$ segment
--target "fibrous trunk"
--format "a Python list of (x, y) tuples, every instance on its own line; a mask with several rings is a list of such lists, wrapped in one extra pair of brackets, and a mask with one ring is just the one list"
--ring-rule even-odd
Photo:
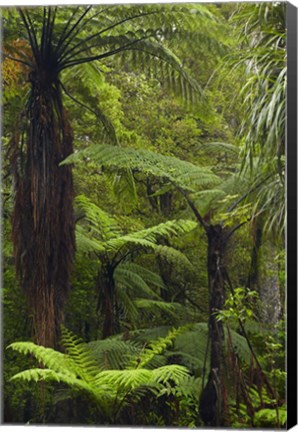
[(115, 294), (115, 284), (113, 274), (114, 270), (112, 266), (107, 265), (99, 275), (98, 285), (99, 303), (101, 306), (101, 314), (103, 318), (102, 335), (103, 339), (113, 335), (120, 331), (119, 318), (119, 313), (116, 301)]
[(218, 321), (216, 317), (216, 312), (222, 310), (224, 305), (225, 297), (224, 287), (225, 283), (223, 259), (224, 251), (224, 229), (219, 225), (210, 225), (207, 232), (208, 238), (208, 264), (209, 304), (209, 325), (210, 351), (210, 370), (207, 383), (201, 394), (199, 406), (200, 417), (204, 422), (206, 426), (224, 426), (226, 414), (226, 391), (224, 373), (225, 369), (224, 346), (224, 331), (222, 321)]
[(73, 207), (73, 184), (71, 166), (60, 167), (59, 163), (72, 152), (73, 140), (72, 132), (62, 103), (59, 83), (40, 71), (31, 73), (31, 92), (25, 116), (24, 129), (13, 137), (13, 164), (15, 179), (16, 193), (13, 217), (13, 237), (16, 266), (32, 312), (33, 330), (35, 342), (47, 346), (55, 346), (60, 325), (63, 320), (63, 308), (69, 288), (70, 276), (74, 253), (75, 243)]

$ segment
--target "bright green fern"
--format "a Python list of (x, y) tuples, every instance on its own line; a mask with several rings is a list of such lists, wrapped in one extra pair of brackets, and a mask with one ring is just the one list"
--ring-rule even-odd
[(131, 396), (138, 397), (145, 391), (153, 392), (157, 397), (163, 394), (163, 389), (177, 386), (189, 376), (189, 372), (184, 366), (172, 364), (163, 366), (153, 369), (147, 369), (146, 366), (154, 356), (163, 352), (183, 329), (171, 331), (167, 337), (152, 344), (141, 353), (131, 356), (129, 362), (130, 366), (123, 370), (105, 369), (98, 365), (89, 347), (76, 337), (68, 330), (62, 329), (63, 341), (66, 352), (62, 353), (49, 348), (42, 347), (30, 342), (16, 342), (7, 347), (18, 352), (34, 356), (44, 367), (32, 368), (19, 373), (13, 376), (12, 380), (40, 381), (61, 383), (65, 384), (75, 392), (87, 394), (95, 403), (99, 411), (111, 422), (115, 422), (120, 412), (129, 402)]

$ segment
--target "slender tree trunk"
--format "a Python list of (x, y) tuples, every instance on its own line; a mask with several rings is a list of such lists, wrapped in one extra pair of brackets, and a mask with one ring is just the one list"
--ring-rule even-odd
[(115, 285), (113, 275), (114, 270), (111, 266), (107, 265), (103, 272), (100, 273), (99, 280), (99, 299), (101, 306), (101, 313), (103, 317), (102, 332), (102, 337), (106, 338), (120, 331), (119, 321), (118, 310), (115, 297)]
[(224, 331), (222, 321), (217, 321), (215, 313), (223, 309), (225, 298), (225, 294), (224, 285), (225, 285), (223, 260), (224, 252), (224, 237), (225, 231), (221, 225), (210, 225), (207, 230), (208, 242), (208, 260), (207, 264), (208, 274), (209, 296), (209, 327), (210, 349), (210, 370), (207, 383), (201, 394), (199, 405), (200, 416), (206, 426), (219, 427), (225, 426), (226, 416), (227, 412), (226, 401), (225, 368), (224, 343)]

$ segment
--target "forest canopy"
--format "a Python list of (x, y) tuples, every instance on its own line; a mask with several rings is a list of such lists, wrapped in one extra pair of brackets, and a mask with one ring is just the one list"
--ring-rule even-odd
[(126, 4), (82, 6), (47, 6), (1, 8), (3, 33), (2, 59), (3, 155), (2, 173), (3, 279), (3, 419), (4, 423), (174, 427), (284, 428), (287, 420), (285, 354), (285, 149), (286, 53), (285, 2), (233, 3)]

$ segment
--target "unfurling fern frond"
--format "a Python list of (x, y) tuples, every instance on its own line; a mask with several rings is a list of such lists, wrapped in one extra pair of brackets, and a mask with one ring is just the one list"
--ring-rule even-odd
[(130, 169), (135, 172), (139, 172), (169, 181), (175, 185), (190, 191), (196, 191), (199, 189), (211, 187), (219, 183), (219, 179), (209, 168), (198, 166), (171, 156), (166, 156), (142, 149), (124, 148), (116, 147), (103, 144), (96, 144), (71, 155), (61, 163), (63, 165), (77, 162), (84, 159), (84, 157), (89, 157), (103, 166), (113, 171), (124, 170)]

